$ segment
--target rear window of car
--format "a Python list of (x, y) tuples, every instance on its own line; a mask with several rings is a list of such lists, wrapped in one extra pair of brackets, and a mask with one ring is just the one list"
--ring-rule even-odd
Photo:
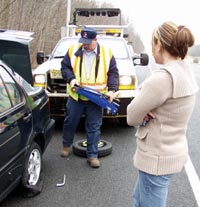
[(0, 113), (5, 111), (21, 103), (22, 101), (22, 97), (17, 87), (15, 82), (8, 72), (6, 71), (2, 68), (0, 68)]
[(5, 88), (5, 86), (2, 80), (1, 75), (0, 77), (0, 113), (2, 113), (11, 108), (11, 103), (7, 92)]
[(30, 59), (29, 54), (29, 50), (28, 45), (17, 43), (19, 42), (12, 41), (0, 40), (0, 59), (4, 61), (8, 66), (12, 68), (26, 80), (30, 83), (32, 84), (33, 80), (32, 79), (32, 73)]

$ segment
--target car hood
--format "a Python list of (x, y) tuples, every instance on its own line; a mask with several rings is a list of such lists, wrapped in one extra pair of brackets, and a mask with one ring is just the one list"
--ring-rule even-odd
[[(35, 69), (33, 70), (33, 74), (44, 74), (50, 70), (60, 70), (61, 66), (61, 62), (63, 58), (58, 58), (50, 60), (49, 60), (40, 65)], [(130, 76), (131, 75), (136, 75), (135, 68), (132, 61), (131, 60), (123, 59), (116, 59), (117, 65), (119, 71), (119, 75), (126, 75)]]
[(33, 70), (33, 74), (44, 74), (50, 70), (52, 69), (59, 70), (61, 67), (61, 62), (63, 58), (58, 58), (54, 59), (48, 60), (47, 61), (40, 65), (35, 69)]
[(119, 75), (126, 75), (130, 76), (131, 75), (135, 75), (136, 73), (135, 68), (132, 61), (130, 61), (126, 59), (116, 59), (117, 65), (119, 71)]

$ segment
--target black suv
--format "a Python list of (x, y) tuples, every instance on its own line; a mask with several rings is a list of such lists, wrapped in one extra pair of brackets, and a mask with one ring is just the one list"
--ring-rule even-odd
[(0, 61), (0, 184), (0, 202), (17, 186), (28, 196), (36, 195), (42, 191), (42, 181), (41, 177), (42, 173), (42, 155), (44, 152), (52, 137), (54, 131), (55, 121), (50, 118), (48, 105), (49, 101), (48, 97), (44, 90), (40, 87), (33, 87), (13, 70), (8, 67), (3, 61)]

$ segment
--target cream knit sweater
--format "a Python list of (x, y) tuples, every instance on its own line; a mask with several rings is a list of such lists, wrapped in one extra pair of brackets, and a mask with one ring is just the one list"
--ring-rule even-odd
[[(198, 91), (198, 87), (193, 72), (188, 63), (181, 61), (173, 61), (168, 64), (163, 66), (163, 68), (155, 72), (148, 78), (144, 81), (137, 95), (127, 107), (127, 123), (132, 126), (138, 126), (136, 133), (137, 141), (137, 148), (134, 157), (134, 163), (135, 167), (142, 171), (155, 175), (160, 175), (180, 172), (187, 160), (188, 154), (188, 148), (186, 136), (187, 125), (191, 116), (195, 102), (195, 95)], [(145, 115), (151, 111), (155, 114), (156, 118), (151, 120), (144, 126), (140, 126)]]

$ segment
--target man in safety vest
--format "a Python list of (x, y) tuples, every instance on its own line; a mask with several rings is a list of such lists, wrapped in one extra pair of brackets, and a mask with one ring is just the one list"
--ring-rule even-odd
[(87, 160), (90, 166), (96, 168), (100, 167), (100, 163), (98, 159), (98, 144), (101, 132), (100, 128), (102, 124), (103, 110), (101, 107), (93, 103), (83, 96), (81, 96), (76, 93), (71, 92), (71, 88), (76, 85), (79, 85), (85, 87), (90, 87), (109, 96), (109, 101), (112, 102), (114, 98), (114, 94), (118, 89), (119, 79), (119, 75), (116, 61), (110, 49), (100, 46), (97, 41), (97, 31), (91, 28), (84, 28), (81, 32), (81, 37), (79, 40), (79, 44), (72, 45), (69, 49), (61, 63), (61, 70), (63, 78), (67, 83), (67, 92), (69, 96), (66, 107), (66, 115), (63, 126), (63, 146), (60, 153), (63, 158), (69, 156), (75, 133), (80, 120), (83, 114), (85, 115), (86, 121), (85, 127), (87, 140), (87, 151), (86, 149)]

